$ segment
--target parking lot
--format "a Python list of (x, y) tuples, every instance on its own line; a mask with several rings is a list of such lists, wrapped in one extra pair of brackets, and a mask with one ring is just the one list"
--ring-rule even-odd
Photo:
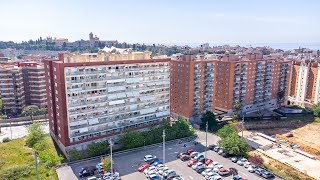
[[(114, 167), (116, 171), (120, 173), (121, 179), (126, 180), (140, 180), (147, 179), (145, 175), (137, 171), (139, 166), (145, 163), (143, 159), (144, 156), (149, 154), (157, 156), (163, 162), (162, 151), (162, 145), (157, 145), (159, 146), (150, 147), (134, 151), (114, 155), (113, 158), (115, 163)], [(199, 152), (203, 152), (205, 155), (205, 133), (201, 132), (198, 132), (198, 137), (197, 141), (201, 144), (196, 145), (192, 142), (187, 142), (187, 141), (180, 144), (176, 141), (176, 142), (167, 143), (165, 148), (166, 154), (166, 160), (165, 164), (169, 167), (173, 169), (186, 180), (193, 180), (204, 179), (204, 177), (193, 170), (187, 166), (187, 162), (183, 162), (176, 157), (177, 154), (191, 148)], [(253, 173), (249, 173), (244, 167), (232, 162), (227, 158), (222, 157), (215, 152), (208, 149), (207, 153), (207, 157), (213, 160), (218, 162), (227, 168), (233, 167), (237, 169), (239, 175), (246, 179), (253, 180), (262, 178), (258, 176)], [(63, 174), (58, 177), (62, 180), (71, 179), (70, 174), (74, 173), (74, 177), (78, 177), (77, 175), (80, 171), (82, 167), (87, 166), (95, 165), (101, 161), (97, 159), (95, 160), (87, 161), (74, 164), (70, 166), (69, 172), (64, 172), (64, 174), (68, 174), (68, 177), (64, 177)], [(208, 134), (208, 145), (217, 143), (218, 137), (212, 134)], [(232, 179), (232, 177), (230, 176), (224, 179)], [(186, 148), (182, 145), (186, 142)], [(59, 169), (58, 172), (59, 175)]]

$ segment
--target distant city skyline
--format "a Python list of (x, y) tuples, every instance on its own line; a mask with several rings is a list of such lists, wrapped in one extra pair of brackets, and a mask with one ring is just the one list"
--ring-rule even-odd
[(192, 44), (206, 43), (229, 44), (276, 43), (292, 43), (303, 44), (320, 42), (320, 34), (318, 33), (320, 26), (317, 22), (320, 17), (318, 10), (320, 2), (315, 0), (302, 1), (294, 0), (288, 0), (278, 1), (274, 0), (264, 1), (245, 0), (239, 1), (216, 1), (202, 0), (198, 1), (184, 0), (170, 1), (166, 0), (154, 2), (144, 0), (130, 1), (104, 1), (100, 0), (90, 1), (64, 1), (60, 0), (54, 1), (42, 1), (36, 0), (24, 1), (12, 0), (0, 2), (1, 9), (0, 14), (0, 41), (11, 41), (18, 42), (50, 36), (60, 38), (67, 38), (71, 41), (82, 39), (88, 39), (89, 32), (93, 32), (103, 40), (117, 40), (121, 42), (135, 43)]

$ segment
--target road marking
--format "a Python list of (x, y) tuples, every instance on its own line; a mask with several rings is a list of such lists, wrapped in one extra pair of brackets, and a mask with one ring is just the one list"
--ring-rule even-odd
[(177, 154), (178, 153), (180, 152), (173, 152)]
[(173, 148), (168, 148), (168, 150), (171, 150)]
[(191, 176), (188, 176), (192, 179), (195, 179)]
[(242, 174), (248, 177), (248, 175), (244, 173), (240, 172)]

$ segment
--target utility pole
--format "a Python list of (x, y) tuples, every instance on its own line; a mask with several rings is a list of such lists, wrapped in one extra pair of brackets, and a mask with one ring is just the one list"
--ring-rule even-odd
[(110, 155), (111, 159), (110, 157), (111, 163), (111, 173), (113, 173), (113, 162), (112, 153), (112, 149), (113, 143), (111, 137), (109, 142), (110, 146)]
[(36, 165), (35, 163), (36, 167), (36, 180), (39, 180), (38, 173), (38, 153), (36, 150), (34, 153), (35, 157), (35, 161)]
[(208, 148), (206, 147), (208, 147), (207, 142), (207, 138), (208, 124), (208, 120), (206, 123), (206, 146), (205, 157), (206, 160), (207, 156), (207, 152)]
[(165, 136), (165, 130), (163, 130), (163, 164), (165, 164), (165, 138), (166, 134)]

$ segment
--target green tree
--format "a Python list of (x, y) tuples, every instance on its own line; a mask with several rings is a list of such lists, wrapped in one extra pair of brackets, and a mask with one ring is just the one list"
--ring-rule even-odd
[(39, 111), (39, 107), (35, 105), (31, 105), (24, 107), (22, 113), (23, 114), (28, 115), (26, 116), (30, 116), (30, 117), (33, 122), (33, 115), (37, 112)]
[(79, 160), (83, 158), (83, 152), (81, 151), (79, 151), (75, 149), (70, 149), (68, 152), (68, 153), (70, 160)]
[(0, 99), (0, 113), (2, 113), (3, 107), (3, 102), (1, 98)]
[(48, 113), (48, 109), (46, 108), (41, 108), (39, 111), (44, 114), (45, 118), (44, 116), (45, 120)]
[(111, 158), (109, 157), (103, 157), (101, 160), (101, 161), (103, 165), (103, 169), (106, 171), (110, 172), (111, 170), (111, 163), (115, 163), (113, 162), (111, 162)]
[(285, 95), (285, 91), (281, 90), (283, 91), (279, 91), (277, 94), (277, 99), (278, 107), (280, 107), (281, 103), (282, 101), (283, 103), (283, 99)]
[(87, 148), (88, 152), (90, 156), (94, 156), (98, 155), (107, 154), (109, 151), (108, 143), (104, 142), (96, 142), (98, 143), (92, 142), (94, 143), (89, 144)]
[(39, 123), (34, 123), (32, 124), (27, 128), (28, 134), (26, 138), (26, 143), (28, 147), (34, 147), (32, 146), (39, 142), (45, 137), (45, 133), (44, 132), (41, 128), (41, 124)]
[(316, 103), (318, 104), (313, 105), (313, 108), (314, 114), (316, 117), (320, 117), (320, 102)]
[(144, 138), (140, 132), (136, 131), (130, 131), (124, 134), (119, 137), (119, 143), (121, 143), (125, 149), (129, 149), (141, 146), (145, 145), (144, 144)]
[(223, 139), (223, 138), (227, 138), (229, 135), (233, 134), (237, 134), (237, 130), (232, 126), (227, 124), (228, 125), (225, 125), (217, 131), (218, 136)]
[(241, 118), (240, 117), (241, 103), (239, 101), (235, 101), (237, 102), (234, 102), (233, 107), (233, 109), (236, 115), (237, 119)]
[(201, 129), (205, 129), (206, 128), (206, 124), (208, 121), (208, 129), (211, 130), (215, 130), (217, 127), (217, 121), (216, 121), (214, 113), (210, 112), (212, 111), (207, 111), (206, 114), (205, 112), (201, 118), (201, 122), (200, 127)]
[(57, 153), (53, 150), (43, 150), (45, 151), (40, 151), (39, 153), (39, 157), (40, 161), (44, 163), (47, 168), (50, 168), (55, 166), (59, 164), (63, 159), (63, 158), (60, 154), (60, 156), (56, 154)]
[(245, 140), (241, 138), (236, 134), (230, 134), (230, 135), (222, 139), (219, 143), (219, 144), (225, 151), (236, 155), (247, 156), (247, 153), (249, 149), (249, 146)]

